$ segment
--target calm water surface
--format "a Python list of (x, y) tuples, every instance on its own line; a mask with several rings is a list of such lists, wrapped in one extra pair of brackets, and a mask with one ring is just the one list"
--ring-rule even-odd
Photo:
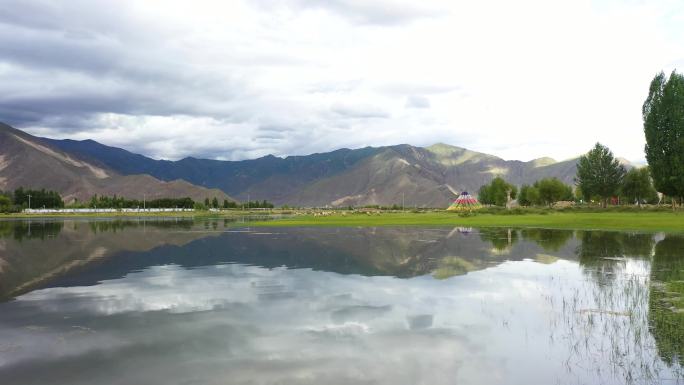
[(0, 221), (0, 384), (613, 384), (684, 384), (684, 235), (549, 230), (438, 228), (236, 228), (225, 221)]

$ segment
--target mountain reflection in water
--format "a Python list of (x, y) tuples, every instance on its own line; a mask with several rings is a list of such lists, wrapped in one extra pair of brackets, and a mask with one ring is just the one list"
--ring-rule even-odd
[(0, 222), (0, 293), (7, 301), (0, 304), (0, 375), (3, 384), (168, 383), (172, 384), (281, 383), (313, 384), (382, 383), (392, 384), (673, 383), (684, 381), (682, 372), (684, 337), (684, 236), (538, 229), (357, 228), (237, 228), (225, 221), (106, 221)]

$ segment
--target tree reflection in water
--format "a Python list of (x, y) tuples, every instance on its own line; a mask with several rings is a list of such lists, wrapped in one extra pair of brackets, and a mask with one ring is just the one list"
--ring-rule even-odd
[(574, 235), (574, 231), (568, 230), (547, 229), (533, 228), (520, 230), (523, 239), (537, 243), (540, 246), (547, 252), (558, 252)]
[[(550, 253), (558, 252), (574, 235), (580, 242), (575, 251), (579, 262), (586, 274), (588, 287), (584, 290), (559, 288), (566, 291), (560, 302), (550, 294), (547, 299), (557, 317), (552, 319), (551, 330), (562, 330), (561, 334), (551, 333), (551, 343), (568, 342), (565, 365), (568, 372), (583, 370), (581, 365), (588, 359), (596, 362), (597, 378), (607, 381), (621, 379), (628, 383), (653, 383), (667, 380), (680, 381), (684, 378), (684, 257), (684, 236), (669, 235), (657, 243), (654, 234), (601, 231), (573, 231), (542, 229), (524, 229), (518, 230), (497, 229), (493, 230), (480, 230), (481, 240), (490, 242), (496, 251), (509, 250), (519, 238), (534, 242)], [(461, 275), (470, 270), (461, 263), (449, 262), (450, 267), (459, 266)], [(655, 350), (662, 361), (649, 359)], [(663, 373), (674, 373), (674, 378), (662, 378)], [(546, 256), (552, 263), (562, 257)], [(609, 362), (609, 366), (602, 367), (599, 362)]]
[(651, 331), (656, 341), (659, 353), (663, 360), (670, 365), (684, 365), (684, 258), (682, 254), (684, 250), (684, 236), (678, 235), (668, 235), (656, 245), (650, 276), (651, 280), (649, 300), (649, 323)]
[(484, 228), (479, 230), (480, 236), (481, 239), (486, 242), (490, 242), (496, 251), (501, 252), (509, 250), (518, 240), (518, 230), (507, 228)]
[(39, 239), (43, 240), (49, 237), (55, 237), (60, 233), (64, 225), (64, 221), (38, 220), (30, 220), (26, 221), (0, 221), (0, 238), (11, 238), (20, 242), (25, 239)]

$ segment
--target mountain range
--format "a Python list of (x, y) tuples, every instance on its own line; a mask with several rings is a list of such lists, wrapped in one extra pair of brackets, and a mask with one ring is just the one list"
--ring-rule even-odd
[(188, 157), (177, 161), (157, 160), (119, 148), (107, 146), (92, 140), (59, 140), (35, 137), (0, 123), (0, 189), (5, 190), (23, 186), (55, 189), (68, 198), (88, 199), (94, 193), (140, 198), (144, 192), (148, 197), (175, 196), (190, 196), (194, 199), (212, 198), (246, 200), (267, 200), (279, 205), (285, 204), (303, 206), (353, 206), (374, 204), (387, 205), (404, 203), (408, 207), (440, 207), (448, 205), (461, 190), (474, 192), (497, 175), (516, 185), (530, 184), (543, 177), (555, 177), (571, 185), (576, 172), (576, 159), (561, 161), (545, 158), (529, 161), (505, 160), (495, 156), (441, 143), (426, 147), (419, 147), (406, 144), (355, 149), (339, 149), (331, 152), (281, 158), (270, 155), (252, 160), (226, 161)]
[(33, 136), (4, 124), (0, 123), (0, 190), (7, 191), (20, 187), (31, 188), (44, 188), (58, 191), (66, 202), (89, 200), (94, 195), (115, 195), (139, 199), (152, 199), (166, 197), (190, 197), (197, 200), (202, 200), (206, 197), (216, 197), (222, 199), (233, 199), (221, 190), (201, 187), (180, 179), (170, 180), (161, 180), (150, 175), (142, 173), (123, 174), (103, 163), (82, 157), (77, 154), (62, 150), (57, 146), (53, 145), (54, 141)]

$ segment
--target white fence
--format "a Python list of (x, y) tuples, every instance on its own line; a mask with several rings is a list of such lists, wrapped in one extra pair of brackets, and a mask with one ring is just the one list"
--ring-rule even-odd
[(63, 209), (24, 209), (22, 213), (31, 214), (50, 214), (54, 213), (58, 214), (69, 213), (77, 214), (84, 213), (115, 213), (119, 212), (128, 213), (154, 213), (177, 212), (191, 212), (195, 209), (183, 208), (148, 208), (144, 209), (140, 208), (124, 208), (120, 209), (106, 208), (72, 208), (74, 209), (67, 208)]

